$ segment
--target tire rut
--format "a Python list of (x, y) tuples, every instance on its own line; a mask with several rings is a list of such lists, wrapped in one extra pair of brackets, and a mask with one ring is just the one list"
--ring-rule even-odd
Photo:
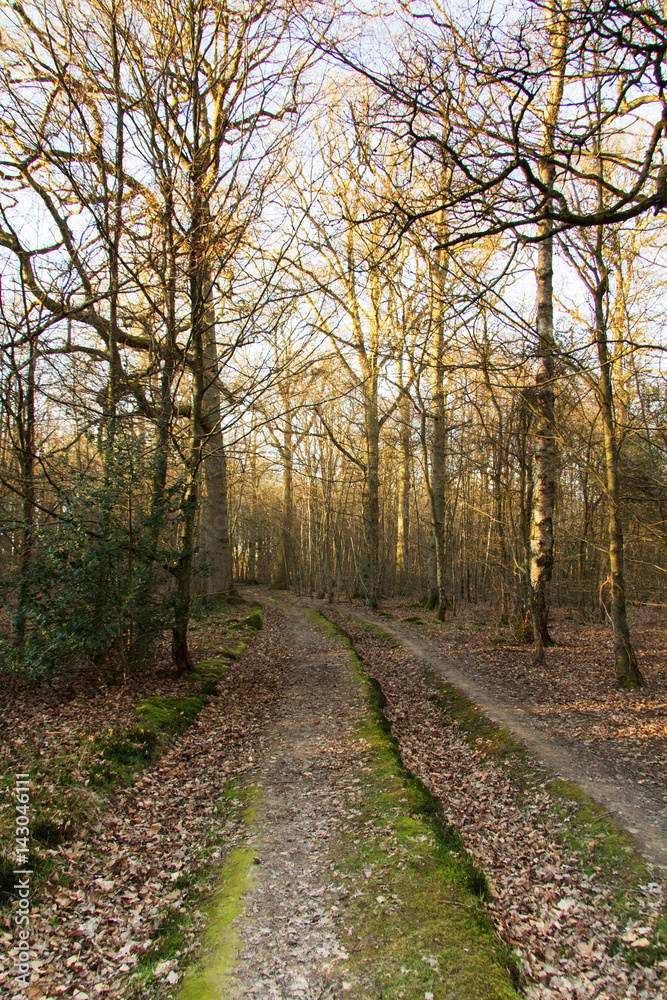
[(235, 922), (241, 943), (234, 973), (224, 996), (274, 998), (301, 997), (310, 1000), (333, 1000), (340, 995), (335, 976), (335, 961), (348, 957), (336, 934), (330, 908), (337, 898), (327, 851), (339, 829), (346, 799), (362, 761), (363, 751), (353, 733), (367, 708), (350, 670), (347, 651), (308, 620), (304, 610), (283, 607), (293, 655), (284, 702), (270, 737), (263, 749), (256, 773), (257, 805), (251, 840), (258, 861), (244, 897), (245, 914)]
[(633, 786), (609, 764), (580, 748), (565, 744), (547, 732), (541, 723), (532, 716), (530, 710), (513, 706), (502, 700), (492, 688), (467, 672), (465, 661), (442, 656), (426, 638), (414, 636), (408, 628), (394, 625), (383, 619), (355, 610), (336, 608), (343, 614), (380, 627), (445, 681), (449, 682), (461, 692), (496, 725), (509, 730), (538, 760), (561, 777), (577, 785), (592, 799), (609, 811), (624, 830), (632, 836), (650, 862), (667, 874), (667, 804), (662, 796), (647, 789)]

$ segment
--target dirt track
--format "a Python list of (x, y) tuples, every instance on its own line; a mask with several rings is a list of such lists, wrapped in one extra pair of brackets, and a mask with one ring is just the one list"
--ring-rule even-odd
[[(311, 623), (303, 609), (285, 608), (285, 617), (280, 616), (283, 634), (293, 655), (286, 674), (284, 697), (267, 739), (257, 746), (258, 754), (252, 780), (252, 817), (245, 846), (253, 849), (254, 862), (243, 897), (243, 914), (234, 921), (238, 938), (237, 960), (220, 964), (220, 973), (210, 971), (190, 985), (186, 996), (197, 995), (198, 999), (258, 997), (264, 1000), (289, 996), (330, 1000), (341, 995), (336, 968), (346, 953), (329, 912), (339, 896), (331, 878), (330, 844), (337, 835), (346, 802), (361, 762), (358, 742), (352, 732), (367, 710), (360, 689), (353, 682), (346, 649)], [(218, 960), (213, 952), (211, 966)]]
[[(542, 720), (537, 718), (530, 708), (512, 705), (471, 671), (465, 661), (444, 657), (428, 639), (409, 626), (390, 623), (379, 616), (346, 607), (345, 613), (379, 626), (440, 676), (458, 689), (496, 724), (509, 730), (541, 762), (562, 777), (576, 784), (593, 799), (608, 810), (623, 828), (632, 835), (650, 862), (667, 873), (667, 794), (657, 784), (650, 788), (633, 783), (631, 775), (620, 772), (612, 759), (605, 761), (587, 751), (585, 747), (564, 742), (550, 733)], [(322, 602), (312, 602), (313, 606), (322, 606)]]

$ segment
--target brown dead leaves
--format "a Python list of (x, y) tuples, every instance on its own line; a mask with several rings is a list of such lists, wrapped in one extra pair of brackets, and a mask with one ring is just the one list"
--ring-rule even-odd
[[(57, 868), (33, 901), (31, 916), (32, 977), (29, 996), (38, 1000), (55, 1000), (60, 997), (90, 1000), (98, 996), (122, 997), (131, 991), (132, 976), (159, 942), (159, 929), (172, 914), (190, 914), (194, 919), (185, 934), (184, 953), (194, 942), (198, 925), (198, 900), (207, 887), (191, 877), (200, 867), (216, 861), (233, 842), (240, 824), (239, 807), (231, 803), (221, 808), (224, 790), (231, 776), (241, 780), (252, 770), (253, 753), (280, 696), (282, 671), (289, 655), (280, 638), (280, 629), (267, 627), (236, 664), (193, 726), (169, 746), (155, 766), (140, 773), (130, 787), (119, 789), (106, 801), (100, 819), (81, 830), (78, 838), (48, 851)], [(110, 728), (133, 721), (129, 707), (144, 694), (172, 693), (169, 680), (157, 689), (135, 686), (108, 699), (83, 686), (74, 689), (63, 718), (59, 718), (57, 699), (37, 698), (36, 711), (66, 741), (68, 726)], [(141, 990), (145, 998), (179, 982), (179, 955), (148, 969), (149, 982)], [(0, 970), (0, 994), (12, 998), (16, 946), (7, 915), (2, 936), (5, 947)], [(8, 755), (10, 762), (26, 738), (21, 730)], [(54, 744), (43, 739), (36, 748), (46, 755)]]
[(519, 794), (502, 767), (471, 748), (457, 729), (445, 724), (439, 708), (434, 703), (421, 666), (403, 650), (391, 649), (352, 619), (333, 612), (332, 618), (340, 621), (363, 658), (365, 670), (381, 684), (388, 701), (386, 710), (406, 764), (441, 802), (445, 816), (461, 833), (467, 849), (489, 876), (493, 894), (489, 907), (499, 932), (511, 944), (520, 961), (525, 981), (525, 994), (535, 1000), (613, 1000), (632, 998), (654, 1000), (665, 995), (665, 969), (660, 965), (632, 968), (617, 947), (619, 937), (629, 946), (646, 940), (665, 902), (664, 891), (656, 882), (638, 887), (636, 901), (644, 916), (640, 925), (621, 920), (615, 908), (612, 891), (583, 869), (580, 857), (563, 846), (567, 816), (560, 820), (550, 806), (548, 787), (537, 788), (528, 802)]

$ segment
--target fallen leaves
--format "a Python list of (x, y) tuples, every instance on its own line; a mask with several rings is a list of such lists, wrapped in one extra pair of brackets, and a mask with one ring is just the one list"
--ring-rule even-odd
[[(192, 877), (216, 844), (232, 843), (242, 823), (239, 810), (233, 803), (222, 809), (223, 794), (230, 776), (243, 776), (252, 770), (253, 749), (279, 701), (286, 652), (277, 629), (268, 628), (235, 664), (193, 726), (169, 746), (155, 766), (139, 773), (133, 785), (115, 790), (94, 825), (89, 823), (75, 840), (46, 850), (56, 869), (33, 902), (31, 916), (32, 989), (35, 997), (92, 999), (107, 994), (120, 999), (130, 987), (132, 975), (156, 946), (163, 921), (172, 913), (193, 915), (193, 923), (185, 932), (184, 953), (194, 945), (197, 925), (203, 920), (197, 901), (207, 887)], [(49, 739), (39, 745), (47, 757), (55, 741), (68, 742), (68, 726), (81, 727), (84, 722), (107, 729), (134, 721), (130, 714), (131, 703), (152, 690), (139, 691), (138, 682), (128, 692), (112, 694), (103, 710), (103, 695), (85, 684), (68, 689), (73, 694), (60, 721), (57, 698), (51, 706), (36, 698), (36, 715), (49, 718)], [(5, 918), (4, 948), (0, 961), (0, 993), (11, 992), (15, 949), (9, 923)], [(153, 976), (156, 990), (178, 984), (178, 960)], [(30, 742), (23, 735), (30, 725), (30, 707), (24, 700), (22, 725), (12, 750), (17, 753)]]
[[(193, 913), (195, 922), (186, 931), (180, 956), (156, 962), (142, 991), (146, 999), (174, 988), (201, 921), (198, 904), (202, 894), (191, 877), (206, 851), (218, 858), (234, 840), (241, 826), (239, 811), (220, 812), (219, 799), (230, 776), (252, 775), (257, 765), (256, 746), (276, 710), (288, 651), (272, 612), (267, 611), (264, 630), (220, 685), (220, 692), (189, 730), (173, 743), (154, 767), (139, 774), (133, 785), (116, 791), (105, 809), (72, 841), (53, 846), (46, 852), (57, 870), (34, 903), (32, 915), (33, 980), (26, 995), (32, 1000), (83, 1000), (127, 994), (133, 975), (158, 945), (160, 929), (171, 914)], [(370, 674), (379, 680), (389, 700), (387, 710), (407, 764), (440, 800), (448, 820), (461, 831), (466, 847), (489, 875), (494, 895), (490, 908), (498, 929), (517, 951), (526, 981), (525, 994), (535, 1000), (608, 1000), (619, 997), (652, 1000), (663, 994), (667, 961), (631, 968), (622, 957), (649, 948), (654, 921), (663, 903), (661, 886), (651, 882), (637, 890), (643, 921), (620, 923), (608, 891), (562, 848), (558, 822), (549, 809), (548, 790), (538, 791), (529, 802), (521, 801), (501, 768), (472, 751), (460, 734), (444, 727), (420, 667), (400, 650), (388, 649), (346, 618)], [(548, 670), (526, 669), (526, 647), (492, 648), (493, 626), (477, 626), (477, 633), (429, 626), (429, 636), (447, 652), (471, 656), (479, 675), (571, 741), (608, 756), (612, 750), (620, 774), (664, 790), (666, 782), (667, 714), (664, 667), (665, 630), (654, 626), (645, 630), (642, 666), (650, 681), (647, 693), (627, 694), (614, 691), (607, 665), (598, 654), (607, 637), (603, 629), (563, 619), (555, 629), (562, 646), (550, 652)], [(5, 771), (32, 754), (47, 763), (58, 753), (86, 755), (80, 735), (134, 723), (133, 704), (150, 694), (178, 695), (181, 687), (155, 669), (123, 688), (105, 688), (92, 676), (47, 681), (40, 691), (16, 684), (5, 708), (5, 730), (10, 736), (1, 752)], [(13, 940), (5, 919), (0, 974), (0, 992), (10, 991)], [(333, 741), (327, 751), (332, 761), (345, 758), (346, 747)], [(390, 895), (376, 896), (377, 906), (390, 906)], [(350, 821), (360, 813), (348, 807)]]
[[(654, 1000), (664, 995), (664, 966), (632, 966), (626, 963), (619, 940), (630, 950), (648, 947), (653, 926), (665, 905), (665, 894), (657, 882), (636, 888), (637, 904), (645, 915), (643, 924), (624, 924), (614, 905), (611, 891), (583, 869), (580, 858), (563, 847), (563, 830), (569, 818), (559, 819), (551, 808), (548, 788), (537, 789), (528, 802), (512, 784), (502, 766), (472, 749), (455, 727), (447, 726), (433, 701), (422, 665), (402, 649), (392, 648), (342, 611), (325, 612), (349, 633), (364, 662), (364, 670), (379, 682), (388, 701), (385, 709), (406, 764), (439, 800), (446, 818), (460, 831), (467, 850), (489, 876), (494, 895), (488, 906), (500, 933), (512, 946), (521, 963), (526, 995), (534, 1000), (611, 1000), (621, 997)], [(553, 682), (555, 703), (566, 700), (557, 680)], [(643, 699), (654, 708), (654, 699)]]

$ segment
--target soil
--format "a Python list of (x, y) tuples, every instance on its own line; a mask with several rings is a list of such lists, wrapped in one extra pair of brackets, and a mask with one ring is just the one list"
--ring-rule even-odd
[(285, 680), (284, 697), (269, 738), (264, 744), (253, 783), (260, 792), (250, 843), (255, 847), (257, 863), (250, 888), (245, 894), (245, 916), (236, 922), (242, 944), (232, 981), (219, 997), (304, 997), (328, 1000), (340, 995), (340, 986), (333, 971), (337, 960), (348, 958), (330, 914), (341, 888), (333, 885), (329, 852), (345, 814), (347, 796), (354, 792), (354, 783), (361, 761), (359, 744), (351, 731), (367, 712), (358, 685), (353, 684), (347, 651), (310, 622), (302, 609), (288, 609), (285, 637), (293, 656)]

